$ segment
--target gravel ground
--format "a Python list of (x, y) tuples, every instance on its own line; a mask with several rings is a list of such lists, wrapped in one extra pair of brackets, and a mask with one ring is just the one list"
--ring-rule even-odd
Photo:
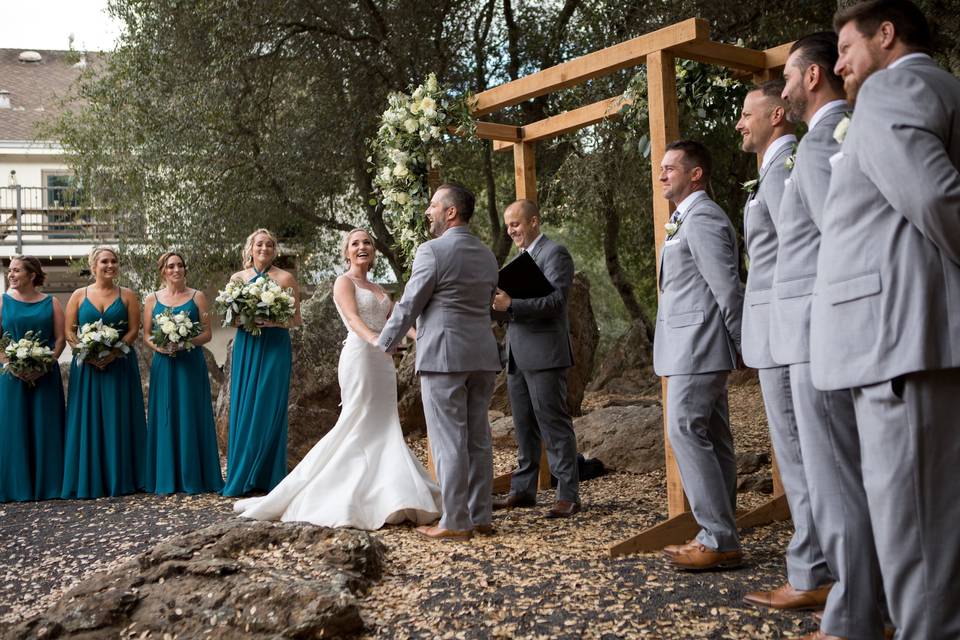
[[(609, 559), (607, 546), (663, 519), (666, 499), (663, 472), (641, 475), (615, 473), (583, 484), (584, 512), (570, 519), (547, 521), (541, 516), (553, 501), (553, 492), (540, 492), (538, 508), (495, 513), (494, 523), (499, 534), (465, 543), (435, 543), (421, 540), (409, 526), (388, 527), (377, 534), (388, 548), (385, 575), (360, 602), (371, 638), (507, 638), (790, 638), (815, 629), (810, 614), (769, 613), (741, 604), (744, 591), (777, 586), (784, 580), (782, 553), (793, 529), (785, 522), (744, 532), (747, 565), (739, 570), (693, 574), (675, 572), (658, 553)], [(5, 627), (44, 609), (84, 577), (139, 554), (166, 538), (231, 518), (232, 500), (215, 495), (162, 497), (142, 494), (94, 501), (62, 501), (0, 504), (0, 637)], [(755, 380), (748, 379), (731, 388), (731, 417), (739, 450), (765, 451), (770, 445)], [(496, 450), (497, 472), (508, 470), (515, 459), (513, 450)], [(766, 495), (741, 493), (739, 506), (748, 508), (764, 501)], [(411, 444), (422, 457), (423, 440)]]

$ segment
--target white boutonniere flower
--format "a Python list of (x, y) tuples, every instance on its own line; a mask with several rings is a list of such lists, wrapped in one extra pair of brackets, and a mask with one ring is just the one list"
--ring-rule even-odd
[(838, 144), (842, 144), (846, 137), (851, 121), (850, 115), (846, 115), (836, 126), (833, 133), (833, 137), (837, 142)]
[(795, 165), (796, 160), (797, 148), (797, 143), (793, 143), (792, 146), (790, 155), (785, 159), (784, 166), (788, 171), (792, 171)]
[(679, 228), (679, 224), (674, 222), (668, 222), (664, 225), (667, 235), (667, 239), (675, 235)]
[(742, 189), (749, 194), (752, 194), (758, 191), (760, 183), (760, 178), (751, 180), (742, 183)]

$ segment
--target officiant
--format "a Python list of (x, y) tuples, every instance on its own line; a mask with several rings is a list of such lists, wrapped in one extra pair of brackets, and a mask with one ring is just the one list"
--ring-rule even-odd
[(547, 518), (569, 517), (580, 510), (576, 441), (567, 401), (567, 370), (573, 363), (569, 332), (567, 301), (574, 275), (574, 265), (569, 250), (540, 233), (541, 218), (538, 204), (522, 198), (508, 206), (504, 212), (504, 221), (508, 233), (522, 254), (528, 253), (552, 287), (552, 291), (539, 297), (513, 297), (506, 291), (498, 289), (493, 302), (494, 318), (507, 323), (507, 381), (518, 447), (518, 467), (512, 474), (510, 494), (494, 502), (494, 509), (535, 507), (541, 452), (541, 441), (545, 443), (550, 471), (558, 480), (555, 504), (546, 514)]

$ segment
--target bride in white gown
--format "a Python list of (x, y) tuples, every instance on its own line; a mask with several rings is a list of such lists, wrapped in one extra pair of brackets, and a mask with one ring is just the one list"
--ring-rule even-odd
[(367, 339), (378, 334), (384, 325), (392, 307), (391, 299), (381, 288), (366, 279), (375, 258), (374, 244), (365, 230), (352, 230), (345, 239), (344, 255), (349, 264), (347, 273), (339, 277), (334, 286), (334, 301), (349, 332), (339, 358), (338, 373), (342, 403), (341, 413), (335, 426), (310, 451), (279, 485), (265, 496), (238, 500), (233, 509), (243, 517), (265, 520), (304, 521), (319, 525), (374, 530), (384, 525), (408, 521), (427, 525), (440, 516), (440, 489), (404, 442), (397, 410), (396, 371), (391, 357), (368, 343)]

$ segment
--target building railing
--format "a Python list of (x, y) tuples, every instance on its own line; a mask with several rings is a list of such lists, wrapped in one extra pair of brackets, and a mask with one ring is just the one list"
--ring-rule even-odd
[(23, 253), (23, 246), (101, 243), (108, 243), (117, 241), (117, 226), (107, 212), (80, 206), (81, 198), (76, 188), (64, 186), (32, 187), (14, 185), (0, 188), (0, 245), (16, 245), (16, 253)]

